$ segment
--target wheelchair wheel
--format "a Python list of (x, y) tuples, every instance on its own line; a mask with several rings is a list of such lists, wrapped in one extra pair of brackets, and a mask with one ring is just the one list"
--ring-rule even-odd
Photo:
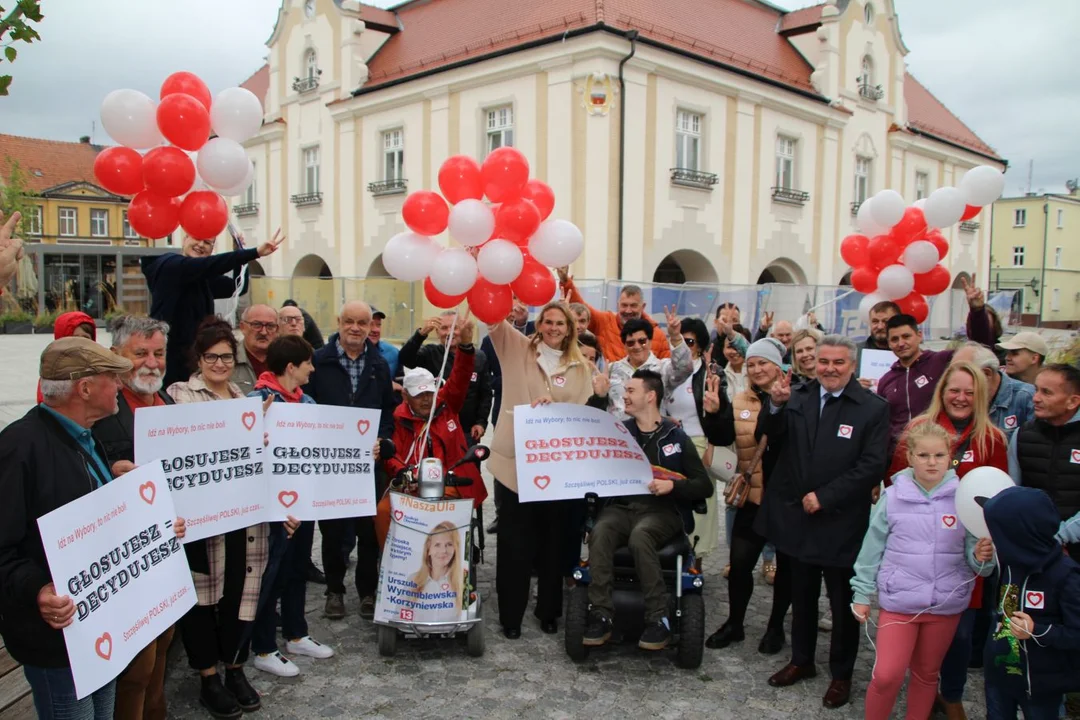
[(587, 658), (588, 648), (583, 644), (588, 621), (588, 590), (587, 586), (579, 584), (570, 590), (564, 625), (564, 641), (567, 654), (575, 662), (582, 662)]
[(397, 629), (386, 625), (377, 625), (377, 636), (378, 650), (380, 655), (386, 657), (390, 657), (396, 654), (398, 635)]
[(480, 657), (484, 655), (485, 649), (485, 640), (483, 623), (482, 621), (472, 625), (467, 632), (467, 651), (470, 657)]
[(680, 636), (677, 653), (677, 662), (680, 667), (687, 669), (694, 669), (700, 667), (703, 659), (705, 632), (705, 610), (703, 598), (700, 593), (690, 593), (682, 596), (682, 615), (680, 625)]

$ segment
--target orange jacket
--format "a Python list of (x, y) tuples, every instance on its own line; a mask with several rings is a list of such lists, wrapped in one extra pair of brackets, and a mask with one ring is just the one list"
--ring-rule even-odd
[[(565, 295), (568, 290), (569, 302), (585, 304), (589, 308), (590, 314), (589, 330), (597, 337), (605, 360), (610, 363), (623, 359), (627, 356), (621, 337), (621, 325), (618, 313), (596, 309), (587, 303), (578, 291), (571, 278), (561, 287)], [(652, 352), (658, 358), (670, 358), (670, 348), (666, 333), (656, 330), (652, 339)], [(643, 319), (652, 324), (655, 330), (659, 325), (646, 314), (642, 314)]]

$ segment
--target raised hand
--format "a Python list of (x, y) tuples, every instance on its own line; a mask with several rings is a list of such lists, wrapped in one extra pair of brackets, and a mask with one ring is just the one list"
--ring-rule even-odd
[(985, 305), (985, 296), (983, 291), (975, 285), (975, 275), (973, 274), (970, 281), (966, 278), (962, 278), (962, 287), (965, 293), (970, 310), (981, 310)]
[(560, 284), (565, 285), (570, 279), (569, 270), (569, 266), (564, 266), (556, 268), (556, 270)]
[(592, 385), (594, 394), (600, 397), (605, 397), (608, 395), (610, 388), (610, 377), (605, 373), (595, 372), (592, 377)]
[(681, 322), (676, 313), (677, 307), (664, 306), (664, 312), (666, 317), (667, 329), (667, 333), (670, 341), (673, 346), (679, 345), (683, 340), (681, 333)]
[(463, 345), (467, 345), (472, 343), (475, 330), (475, 326), (472, 320), (469, 309), (462, 314), (458, 320), (460, 331), (458, 342)]
[(420, 334), (425, 337), (428, 337), (432, 331), (438, 329), (441, 324), (441, 318), (437, 316), (436, 317), (432, 317), (425, 320), (419, 329)]
[(721, 380), (719, 376), (714, 374), (709, 374), (705, 379), (705, 383), (703, 395), (703, 408), (706, 413), (715, 413), (719, 411), (720, 407), (720, 400)]
[(763, 313), (760, 325), (761, 332), (767, 332), (772, 327), (775, 311), (767, 311)]
[(280, 227), (275, 232), (273, 237), (269, 242), (263, 243), (258, 247), (258, 255), (261, 257), (265, 257), (271, 254), (277, 250), (287, 237), (282, 234)]
[(790, 368), (787, 373), (780, 376), (773, 384), (769, 391), (771, 400), (774, 405), (778, 407), (784, 404), (790, 399), (791, 393), (791, 383), (792, 371)]
[(15, 229), (21, 219), (21, 213), (14, 212), (5, 224), (2, 211), (0, 213), (0, 241), (0, 288), (5, 287), (17, 273), (17, 264), (23, 255), (23, 244), (21, 239), (14, 237)]
[(808, 327), (812, 328), (816, 328), (818, 322), (815, 313), (811, 311), (807, 313), (807, 319)]

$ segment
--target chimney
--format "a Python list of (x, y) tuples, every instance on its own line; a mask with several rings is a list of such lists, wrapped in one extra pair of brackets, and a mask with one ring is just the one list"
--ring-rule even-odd
[(90, 144), (90, 140), (91, 140), (90, 136), (81, 136), (78, 141), (82, 144)]

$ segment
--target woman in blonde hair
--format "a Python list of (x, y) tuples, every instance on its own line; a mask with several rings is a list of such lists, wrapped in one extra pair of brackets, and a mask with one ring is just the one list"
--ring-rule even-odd
[(453, 610), (441, 611), (437, 613), (439, 617), (430, 617), (425, 613), (425, 619), (431, 622), (456, 619), (462, 607), (463, 572), (461, 558), (460, 532), (450, 521), (445, 521), (435, 526), (427, 537), (423, 546), (421, 566), (411, 579), (416, 587), (416, 592), (421, 593), (420, 602), (425, 601), (423, 596), (452, 592)]
[[(535, 564), (537, 572), (538, 596), (534, 613), (540, 621), (542, 631), (549, 634), (557, 633), (557, 620), (562, 610), (562, 583), (559, 559), (580, 528), (567, 527), (568, 501), (520, 503), (518, 497), (513, 413), (516, 406), (525, 405), (537, 406), (554, 402), (586, 404), (594, 393), (606, 397), (608, 388), (607, 377), (595, 373), (580, 353), (574, 316), (568, 306), (561, 302), (550, 302), (539, 311), (535, 335), (528, 338), (504, 320), (487, 328), (502, 370), (503, 392), (500, 417), (497, 422), (488, 465), (496, 480), (496, 494), (499, 499), (496, 581), (500, 619), (505, 637), (512, 639), (520, 638), (522, 621), (528, 601), (531, 572)], [(607, 403), (594, 402), (598, 407)]]
[(813, 328), (804, 328), (795, 332), (790, 345), (794, 372), (793, 382), (808, 382), (816, 378), (817, 346), (823, 337), (823, 333)]

